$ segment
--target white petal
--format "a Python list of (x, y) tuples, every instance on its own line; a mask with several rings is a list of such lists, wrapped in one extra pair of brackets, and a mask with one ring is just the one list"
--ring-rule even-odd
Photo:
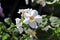
[(32, 27), (30, 28), (38, 28), (37, 24), (35, 23), (37, 22), (31, 22), (28, 24)]
[(21, 23), (19, 18), (17, 18), (15, 19), (16, 23), (16, 27), (18, 28), (22, 26), (22, 23)]
[(23, 28), (21, 27), (19, 28), (18, 28), (20, 35), (23, 31)]
[(20, 34), (23, 32), (22, 23), (20, 23), (20, 19), (18, 18), (14, 19), (16, 20), (16, 26), (18, 29)]
[(30, 20), (29, 22), (29, 18), (27, 18), (23, 21), (25, 24), (29, 24)]
[(15, 19), (17, 25), (18, 24), (20, 23), (20, 19), (18, 18)]
[(25, 0), (26, 4), (27, 6), (29, 2), (29, 0)]
[(17, 29), (18, 28), (22, 26), (22, 23), (18, 23), (20, 24), (16, 24)]
[(28, 14), (31, 14), (32, 9), (29, 9), (28, 12)]
[(24, 9), (19, 9), (18, 13), (20, 14), (23, 10)]
[(27, 9), (19, 9), (18, 13), (20, 14), (23, 10), (24, 11), (28, 12), (30, 9), (29, 8)]
[(24, 16), (24, 18), (29, 18), (30, 16), (30, 14), (26, 13)]
[(26, 12), (29, 13), (27, 12), (31, 9), (27, 8), (29, 9), (25, 9)]
[(44, 7), (46, 4), (45, 0), (39, 0), (36, 2)]
[(46, 4), (47, 3), (43, 2), (40, 4), (44, 7)]
[(34, 40), (32, 35), (30, 35), (30, 39), (28, 40)]
[(42, 21), (42, 17), (39, 15), (38, 14), (35, 18), (35, 20), (37, 23), (41, 23)]
[(35, 17), (36, 16), (38, 15), (38, 11), (36, 10), (32, 10), (31, 13), (31, 15)]

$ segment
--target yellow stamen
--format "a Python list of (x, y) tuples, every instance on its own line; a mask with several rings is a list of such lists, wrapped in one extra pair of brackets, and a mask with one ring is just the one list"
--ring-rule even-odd
[(30, 20), (33, 21), (34, 20), (34, 16), (30, 16)]
[(27, 11), (22, 11), (23, 16), (26, 12)]

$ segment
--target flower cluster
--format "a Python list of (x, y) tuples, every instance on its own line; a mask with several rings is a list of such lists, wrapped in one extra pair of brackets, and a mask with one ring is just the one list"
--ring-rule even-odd
[[(21, 14), (21, 18), (16, 18), (15, 21), (16, 24), (14, 24), (10, 18), (5, 18), (4, 21), (8, 25), (9, 25), (8, 28), (2, 22), (0, 22), (0, 38), (1, 40), (6, 40), (6, 39), (9, 39), (9, 40), (40, 40), (41, 39), (41, 40), (45, 40), (46, 39), (48, 40), (52, 39), (54, 37), (54, 40), (56, 39), (56, 38), (59, 39), (60, 38), (60, 18), (53, 16), (42, 15), (41, 16), (39, 15), (37, 10), (30, 9), (28, 8), (28, 9), (19, 9), (18, 13)], [(53, 37), (51, 38), (51, 37)], [(52, 35), (52, 36), (51, 36)], [(46, 38), (45, 38), (46, 37)]]
[[(16, 26), (18, 29), (20, 34), (25, 30), (22, 28), (24, 23), (25, 25), (29, 25), (29, 27), (27, 33), (30, 34), (30, 37), (32, 37), (34, 35), (35, 36), (36, 33), (35, 32), (34, 30), (32, 30), (32, 29), (37, 29), (38, 28), (38, 23), (41, 23), (42, 22), (42, 16), (39, 15), (37, 10), (33, 10), (33, 9), (19, 9), (19, 12), (18, 12), (20, 14), (20, 13), (23, 13), (21, 14), (21, 18), (23, 18), (23, 21), (21, 22), (21, 19), (18, 18), (14, 19), (16, 20)], [(31, 28), (33, 28), (31, 29)]]
[[(20, 34), (22, 34), (24, 31), (26, 34), (30, 35), (30, 39), (32, 39), (33, 40), (35, 36), (36, 37), (36, 29), (41, 28), (41, 30), (48, 31), (49, 29), (56, 30), (49, 25), (47, 25), (48, 24), (48, 19), (47, 18), (43, 19), (45, 16), (41, 16), (39, 15), (37, 10), (29, 9), (29, 8), (28, 9), (19, 9), (18, 13), (21, 14), (21, 18), (17, 18), (15, 20), (16, 21), (16, 26)], [(52, 20), (58, 20), (53, 17), (52, 17), (49, 19), (51, 23), (53, 23), (54, 24), (55, 21), (52, 22)], [(44, 27), (45, 25), (46, 27)], [(58, 27), (56, 26), (56, 27)], [(53, 19), (52, 18), (53, 18)], [(46, 25), (47, 25), (47, 26)], [(53, 26), (53, 25), (52, 25)]]

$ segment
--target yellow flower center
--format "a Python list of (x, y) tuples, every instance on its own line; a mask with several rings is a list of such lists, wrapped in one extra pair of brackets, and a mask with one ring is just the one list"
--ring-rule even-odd
[(26, 12), (27, 11), (22, 11), (23, 16)]
[(30, 16), (30, 20), (33, 21), (34, 20), (34, 16)]

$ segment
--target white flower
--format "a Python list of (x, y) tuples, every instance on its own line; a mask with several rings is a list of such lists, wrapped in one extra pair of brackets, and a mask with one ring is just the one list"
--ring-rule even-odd
[(25, 31), (27, 32), (26, 33), (30, 35), (30, 39), (28, 40), (34, 40), (33, 36), (34, 37), (36, 37), (36, 30), (29, 29)]
[(18, 13), (20, 13), (18, 14), (22, 13), (21, 16), (26, 17), (26, 13), (27, 15), (29, 12), (29, 15), (32, 10), (32, 9), (27, 8), (29, 9), (19, 9)]
[(40, 23), (42, 18), (39, 14), (38, 16), (38, 11), (34, 10), (32, 10), (30, 14), (26, 14), (27, 17), (25, 18), (24, 22), (25, 24), (29, 24), (31, 27), (32, 28), (38, 28), (37, 23)]
[(44, 7), (46, 4), (45, 0), (36, 0), (38, 1), (36, 2)]
[(29, 29), (25, 32), (34, 37), (36, 36), (36, 30)]
[(19, 18), (17, 18), (15, 19), (16, 23), (16, 27), (18, 28), (20, 34), (23, 32), (22, 23), (21, 23)]
[(18, 13), (20, 14), (22, 11), (28, 12), (30, 9), (29, 8), (27, 9), (19, 9)]

